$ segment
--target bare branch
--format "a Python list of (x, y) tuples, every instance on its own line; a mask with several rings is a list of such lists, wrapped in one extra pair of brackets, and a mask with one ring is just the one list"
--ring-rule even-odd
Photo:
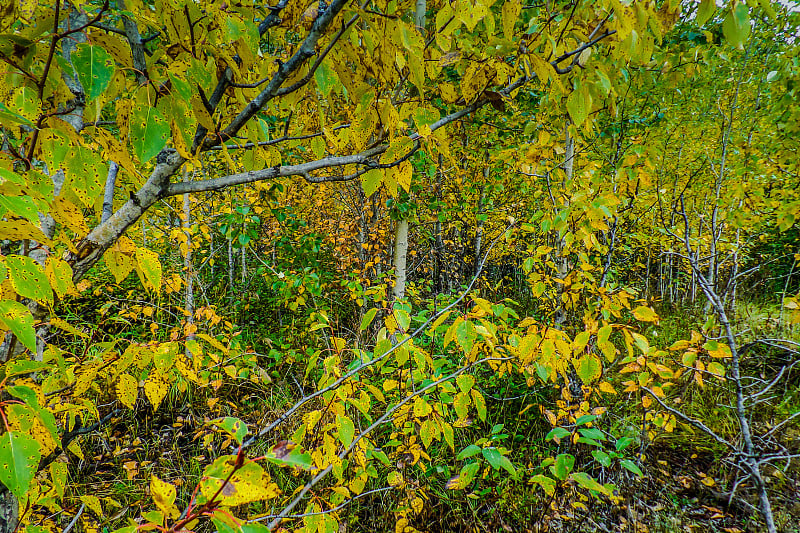
[[(363, 492), (354, 497), (349, 499), (335, 507), (324, 511), (287, 515), (282, 518), (286, 519), (303, 518), (308, 516), (312, 516), (328, 514), (338, 511), (355, 501), (364, 497), (378, 493), (382, 493), (396, 489), (396, 487), (390, 486)], [(259, 522), (271, 519), (278, 518), (279, 515), (266, 515), (248, 521), (251, 523)]]
[(690, 417), (684, 413), (665, 404), (650, 388), (642, 386), (644, 387), (640, 387), (653, 397), (662, 407), (672, 414), (689, 424), (700, 430), (713, 438), (718, 442), (728, 448), (737, 453), (742, 453), (734, 445), (718, 435), (711, 429), (700, 421)]
[(171, 183), (163, 195), (165, 197), (188, 193), (194, 193), (212, 190), (219, 190), (231, 186), (291, 176), (309, 176), (310, 172), (326, 168), (360, 164), (365, 165), (369, 163), (371, 158), (382, 153), (386, 150), (387, 146), (380, 146), (354, 155), (329, 157), (314, 161), (295, 165), (278, 166), (256, 171), (252, 171), (216, 178), (191, 182), (181, 182)]
[[(254, 143), (250, 142), (243, 144), (235, 144), (225, 145), (225, 149), (229, 150), (248, 149), (258, 147), (269, 146), (289, 141), (306, 140), (324, 135), (324, 132), (316, 132), (316, 133), (294, 136), (287, 136), (285, 135), (271, 140)], [(331, 128), (330, 131), (332, 132), (351, 127), (351, 124), (347, 123)], [(216, 146), (211, 149), (214, 150), (222, 150), (223, 146)]]

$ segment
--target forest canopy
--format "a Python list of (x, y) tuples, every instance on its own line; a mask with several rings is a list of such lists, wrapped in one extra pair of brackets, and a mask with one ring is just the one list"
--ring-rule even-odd
[(796, 531), (800, 520), (800, 230), (800, 8), (787, 1), (518, 0), (272, 0), (12, 0), (0, 8), (0, 532), (74, 532), (459, 531)]

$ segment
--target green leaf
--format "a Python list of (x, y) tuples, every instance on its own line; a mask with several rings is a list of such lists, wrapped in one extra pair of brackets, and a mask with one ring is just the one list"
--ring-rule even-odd
[(32, 352), (36, 352), (36, 335), (33, 327), (34, 320), (29, 310), (21, 303), (11, 300), (0, 300), (0, 326), (11, 331), (23, 345)]
[(16, 216), (24, 218), (36, 225), (39, 224), (38, 208), (35, 202), (29, 196), (10, 196), (0, 195), (0, 206), (6, 213), (10, 213)]
[(12, 124), (21, 124), (30, 127), (35, 127), (35, 125), (28, 119), (23, 116), (13, 112), (7, 108), (4, 104), (0, 102), (0, 123), (5, 125)]
[(550, 471), (560, 480), (566, 480), (567, 477), (572, 470), (575, 462), (575, 457), (569, 454), (559, 454), (556, 458), (555, 464), (550, 467)]
[(702, 0), (697, 12), (696, 22), (698, 26), (704, 25), (713, 15), (716, 9), (716, 4), (715, 0)]
[(608, 495), (609, 492), (607, 488), (600, 484), (590, 476), (583, 472), (574, 472), (570, 477), (577, 483), (581, 486), (589, 490), (595, 491), (604, 494)]
[(49, 363), (38, 361), (34, 361), (27, 359), (19, 359), (8, 363), (5, 369), (5, 375), (7, 378), (12, 376), (37, 372), (41, 371), (50, 367)]
[(362, 319), (360, 327), (360, 331), (365, 331), (370, 325), (374, 319), (377, 314), (377, 308), (372, 308), (366, 312)]
[[(42, 424), (49, 434), (54, 443), (58, 438), (58, 432), (55, 417), (51, 411), (40, 406), (36, 392), (30, 387), (22, 385), (6, 386), (6, 391), (12, 396), (25, 402), (25, 406), (15, 405), (6, 406), (6, 410), (15, 407), (23, 407)], [(36, 439), (47, 438), (42, 433), (32, 434)], [(39, 439), (37, 442), (42, 443)]]
[(400, 309), (396, 309), (393, 314), (394, 317), (398, 325), (402, 331), (407, 331), (410, 326), (411, 319), (409, 314), (407, 311)]
[(455, 331), (455, 336), (456, 340), (466, 354), (471, 351), (474, 342), (477, 336), (477, 332), (473, 323), (465, 320), (458, 324)]
[(319, 66), (314, 73), (314, 78), (321, 93), (327, 98), (333, 89), (335, 87), (340, 83), (338, 77), (333, 69), (329, 66), (327, 62), (323, 61)]
[(85, 94), (87, 102), (92, 101), (103, 93), (108, 86), (114, 73), (114, 64), (111, 56), (104, 48), (86, 43), (82, 43), (77, 45), (70, 57)]
[(605, 434), (601, 430), (594, 428), (581, 428), (577, 431), (584, 437), (590, 439), (604, 441), (606, 440)]
[(709, 372), (718, 376), (721, 378), (725, 376), (725, 367), (721, 363), (714, 361), (709, 363), (708, 364), (707, 369)]
[(592, 354), (588, 354), (573, 361), (576, 372), (584, 384), (589, 384), (601, 377), (602, 373), (602, 363), (599, 357)]
[(240, 419), (233, 417), (225, 417), (213, 421), (213, 423), (221, 428), (232, 436), (241, 445), (248, 431), (247, 425)]
[(733, 7), (728, 13), (722, 24), (723, 33), (727, 41), (732, 45), (740, 49), (748, 38), (751, 29), (748, 6), (743, 2), (736, 2)]
[(482, 455), (494, 469), (498, 470), (502, 468), (509, 472), (512, 476), (516, 475), (516, 471), (508, 458), (501, 454), (497, 448), (491, 447), (482, 449)]
[(6, 257), (6, 264), (12, 284), (16, 292), (21, 296), (40, 302), (51, 304), (53, 303), (53, 294), (48, 280), (40, 265), (30, 257), (15, 255)]
[(633, 444), (633, 439), (629, 437), (621, 437), (616, 441), (615, 445), (616, 451), (620, 452), (627, 448), (632, 442)]
[(456, 379), (456, 383), (461, 391), (461, 392), (466, 393), (473, 387), (475, 383), (475, 379), (473, 376), (466, 374), (461, 374)]
[(481, 448), (477, 445), (471, 444), (463, 449), (456, 457), (457, 460), (462, 460), (476, 455), (481, 452)]
[(266, 454), (267, 461), (283, 466), (298, 468), (305, 470), (309, 470), (312, 465), (312, 460), (311, 455), (307, 452), (303, 452), (299, 446), (289, 441), (281, 441)]
[(89, 149), (78, 145), (70, 150), (62, 163), (67, 177), (65, 184), (87, 207), (93, 207), (99, 195), (103, 194), (105, 180), (107, 176), (107, 163), (103, 160), (99, 151)]
[(337, 421), (339, 437), (341, 441), (344, 445), (349, 447), (353, 441), (355, 434), (355, 429), (354, 422), (349, 417), (337, 415)]
[(641, 470), (632, 460), (625, 459), (620, 461), (621, 466), (622, 466), (631, 472), (636, 474), (640, 477), (644, 476)]
[(567, 98), (566, 106), (573, 123), (578, 126), (582, 125), (587, 118), (591, 107), (592, 100), (590, 94), (583, 88), (572, 91)]
[(361, 181), (365, 196), (370, 197), (377, 191), (383, 181), (384, 175), (383, 171), (377, 169), (373, 169), (368, 171), (361, 176)]
[(460, 490), (465, 488), (474, 479), (480, 468), (480, 462), (474, 462), (463, 466), (458, 476), (456, 476), (450, 479), (445, 486), (445, 488), (453, 490)]
[(601, 450), (593, 450), (592, 455), (598, 463), (599, 463), (604, 467), (608, 468), (611, 463), (611, 459), (609, 455), (605, 452)]
[(15, 432), (7, 432), (0, 436), (0, 480), (18, 499), (22, 499), (27, 491), (36, 472), (41, 457), (39, 444), (28, 435)]
[(549, 441), (555, 438), (558, 439), (562, 439), (572, 434), (567, 429), (559, 427), (553, 429), (546, 435), (545, 440)]
[(130, 119), (130, 141), (134, 152), (142, 163), (147, 162), (159, 153), (166, 144), (170, 130), (168, 123), (154, 106), (143, 104), (138, 104), (133, 107)]

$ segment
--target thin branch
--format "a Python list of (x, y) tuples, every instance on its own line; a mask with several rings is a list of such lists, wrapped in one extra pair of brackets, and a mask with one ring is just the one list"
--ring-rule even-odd
[[(324, 135), (324, 132), (315, 132), (317, 133), (307, 134), (296, 136), (284, 136), (266, 141), (257, 142), (257, 143), (250, 142), (243, 144), (235, 144), (225, 145), (224, 149), (229, 150), (248, 149), (256, 147), (270, 146), (284, 142), (291, 141), (305, 140)], [(330, 132), (338, 131), (338, 130), (351, 127), (351, 124), (347, 123), (331, 128)], [(214, 150), (222, 150), (224, 146), (216, 146), (211, 149)]]
[[(304, 518), (308, 516), (312, 516), (328, 514), (338, 511), (355, 501), (369, 495), (390, 491), (398, 488), (390, 486), (364, 492), (354, 497), (349, 499), (335, 507), (324, 511), (287, 515), (282, 518), (287, 519)], [(269, 519), (279, 518), (279, 515), (266, 515), (247, 521), (250, 523), (260, 522)]]
[(83, 513), (86, 506), (86, 504), (82, 503), (77, 513), (69, 523), (63, 530), (62, 533), (68, 533), (72, 530)]
[(730, 449), (736, 453), (742, 453), (734, 445), (718, 435), (711, 429), (700, 421), (690, 417), (684, 413), (665, 404), (650, 388), (642, 386), (641, 388), (651, 395), (662, 407), (677, 417), (681, 419), (715, 439), (716, 441)]

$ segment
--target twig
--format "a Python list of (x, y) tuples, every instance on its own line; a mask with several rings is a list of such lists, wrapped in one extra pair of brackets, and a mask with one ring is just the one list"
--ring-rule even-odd
[(82, 503), (77, 513), (70, 522), (64, 529), (61, 533), (69, 533), (73, 528), (76, 524), (80, 517), (84, 511), (86, 504)]
[[(394, 490), (396, 487), (389, 486), (364, 492), (352, 498), (351, 498), (337, 506), (328, 510), (323, 511), (289, 515), (284, 516), (285, 519), (303, 518), (309, 516), (323, 515), (335, 512), (345, 507), (356, 500), (372, 494)], [(280, 515), (266, 515), (247, 521), (251, 523), (264, 521), (264, 520), (277, 518)]]

